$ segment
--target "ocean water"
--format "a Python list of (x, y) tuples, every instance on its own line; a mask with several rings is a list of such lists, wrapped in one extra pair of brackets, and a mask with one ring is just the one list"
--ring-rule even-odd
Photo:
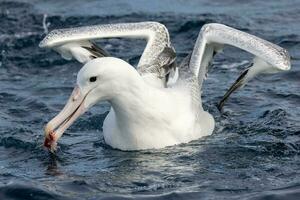
[[(300, 199), (300, 22), (300, 0), (275, 1), (201, 0), (152, 1), (142, 0), (125, 1), (67, 0), (56, 1), (20, 0), (20, 1), (0, 1), (0, 199), (16, 200), (65, 199), (253, 199)], [(229, 47), (216, 57), (203, 89), (204, 107), (214, 115), (217, 124), (214, 133), (210, 136), (188, 143), (156, 150), (124, 152), (110, 148), (103, 140), (102, 131), (102, 123), (110, 107), (107, 103), (99, 104), (84, 115), (65, 133), (59, 143), (60, 149), (55, 157), (42, 148), (43, 138), (43, 127), (64, 105), (75, 83), (76, 75), (82, 65), (74, 61), (65, 61), (56, 53), (50, 50), (41, 49), (37, 46), (47, 31), (58, 28), (98, 24), (145, 21), (160, 21), (169, 29), (172, 41), (176, 49), (179, 61), (191, 51), (199, 31), (203, 24), (213, 22), (223, 23), (266, 39), (289, 50), (292, 60), (292, 71), (271, 75), (263, 75), (256, 78), (245, 87), (231, 96), (222, 113), (217, 110), (216, 105), (233, 82), (247, 65), (251, 55), (235, 48)], [(137, 63), (145, 44), (143, 40), (115, 39), (99, 40), (102, 46), (114, 56), (124, 59), (133, 65)]]

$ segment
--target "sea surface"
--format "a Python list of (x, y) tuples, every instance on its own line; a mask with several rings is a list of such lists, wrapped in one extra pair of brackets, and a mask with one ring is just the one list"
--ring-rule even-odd
[[(115, 199), (236, 199), (259, 200), (300, 199), (300, 0), (275, 1), (217, 0), (174, 0), (134, 0), (130, 1), (62, 0), (57, 1), (45, 0), (17, 0), (13, 1), (0, 1), (0, 200), (12, 200)], [(39, 49), (38, 45), (48, 31), (59, 28), (111, 23), (149, 21), (163, 22), (169, 30), (172, 41), (176, 49), (179, 62), (191, 51), (200, 29), (205, 23), (216, 22), (225, 24), (256, 35), (288, 49), (292, 59), (292, 71), (270, 75), (260, 75), (243, 88), (231, 96), (222, 113), (217, 110), (216, 105), (230, 86), (251, 60), (251, 55), (236, 48), (228, 47), (216, 57), (203, 89), (204, 108), (214, 115), (216, 122), (216, 129), (212, 135), (189, 143), (156, 150), (126, 152), (113, 149), (104, 143), (102, 131), (102, 123), (110, 107), (107, 103), (99, 104), (77, 120), (59, 141), (59, 152), (55, 155), (51, 155), (42, 147), (43, 139), (43, 126), (62, 109), (75, 83), (76, 75), (82, 65), (74, 61), (63, 60), (56, 52), (46, 49)], [(110, 53), (135, 65), (145, 45), (145, 41), (128, 39), (108, 39), (97, 41)]]

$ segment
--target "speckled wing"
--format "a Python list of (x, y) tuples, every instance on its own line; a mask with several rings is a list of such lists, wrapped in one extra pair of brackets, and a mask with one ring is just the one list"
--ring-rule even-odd
[(203, 81), (214, 56), (217, 52), (221, 51), (224, 45), (231, 45), (247, 51), (255, 56), (248, 69), (243, 72), (226, 93), (219, 104), (218, 108), (221, 109), (231, 93), (237, 89), (242, 87), (250, 80), (257, 75), (263, 73), (276, 73), (276, 72), (289, 70), (291, 66), (289, 54), (288, 54), (287, 50), (267, 41), (252, 35), (221, 24), (212, 23), (203, 26), (199, 34), (195, 45), (189, 61), (189, 69), (192, 75), (198, 79), (199, 88), (201, 88)]
[[(94, 55), (99, 51), (91, 51), (91, 48), (95, 48), (90, 41), (103, 38), (113, 38), (117, 37), (122, 38), (142, 38), (147, 40), (147, 44), (139, 61), (137, 69), (141, 73), (156, 73), (159, 78), (168, 72), (167, 66), (171, 66), (175, 59), (175, 52), (170, 43), (169, 34), (167, 28), (163, 25), (157, 22), (141, 22), (139, 23), (130, 23), (110, 24), (90, 26), (55, 30), (51, 31), (41, 42), (39, 46), (42, 47), (52, 48), (60, 53), (64, 58), (68, 59), (75, 58), (80, 62), (84, 63), (94, 58), (105, 54), (100, 52), (100, 55)], [(101, 49), (103, 53), (106, 51)]]
[[(207, 24), (203, 26), (199, 34), (190, 59), (189, 67), (193, 74), (199, 78), (199, 84), (202, 85), (202, 82), (208, 67), (214, 55), (222, 49), (223, 45), (231, 45), (237, 47), (255, 55), (254, 63), (252, 67), (252, 72), (251, 77), (259, 73), (269, 73), (288, 70), (290, 69), (290, 58), (287, 50), (267, 41), (250, 34), (240, 31), (222, 24), (213, 23), (211, 24)], [(254, 64), (259, 62), (264, 64), (258, 66)]]

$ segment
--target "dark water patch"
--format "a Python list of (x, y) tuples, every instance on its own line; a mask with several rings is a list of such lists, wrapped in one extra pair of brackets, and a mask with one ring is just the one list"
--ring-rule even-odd
[(210, 22), (208, 21), (194, 20), (196, 21), (188, 21), (184, 23), (184, 24), (179, 27), (178, 32), (178, 33), (190, 31), (192, 29), (199, 29), (199, 27), (201, 27), (205, 24)]
[(101, 199), (106, 200), (110, 200), (114, 199), (123, 200), (132, 200), (130, 199), (139, 200), (157, 200), (172, 199), (176, 200), (183, 199), (192, 199), (190, 200), (202, 199), (206, 200), (211, 199), (236, 199), (259, 200), (274, 200), (285, 199), (294, 200), (298, 199), (299, 191), (299, 187), (295, 186), (290, 188), (285, 189), (285, 188), (272, 191), (270, 191), (259, 193), (255, 193), (255, 192), (249, 195), (244, 195), (240, 196), (236, 195), (237, 191), (223, 190), (218, 190), (216, 195), (212, 192), (191, 192), (187, 193), (181, 192), (176, 192), (159, 195), (144, 196), (140, 195), (135, 197), (136, 196), (126, 196), (128, 197), (120, 196), (108, 196)]
[(299, 198), (300, 194), (300, 188), (297, 184), (296, 186), (292, 186), (287, 188), (282, 188), (266, 192), (263, 192), (259, 194), (255, 194), (249, 197), (244, 198), (246, 199), (253, 200), (270, 200), (268, 199), (277, 200), (283, 199), (290, 200), (295, 200)]
[(0, 138), (0, 146), (4, 146), (6, 148), (10, 148), (21, 149), (25, 151), (29, 151), (41, 150), (41, 144), (33, 143), (24, 141), (20, 139), (12, 137), (8, 137), (6, 138)]
[(70, 128), (70, 131), (76, 131), (89, 130), (87, 131), (94, 130), (98, 130), (102, 131), (103, 122), (108, 113), (108, 112), (105, 113), (91, 116), (87, 118), (81, 119), (80, 119), (76, 122), (75, 122), (74, 126), (71, 127), (73, 128)]
[(294, 34), (290, 34), (292, 35), (288, 35), (279, 37), (275, 40), (276, 44), (277, 44), (286, 48), (290, 48), (294, 46), (299, 44), (300, 43), (300, 39), (298, 35)]
[[(284, 73), (283, 76), (285, 79), (285, 80), (289, 80), (299, 82), (300, 71), (296, 71), (295, 69), (295, 71)], [(296, 90), (295, 93), (297, 96), (299, 93), (298, 94)]]
[[(6, 34), (4, 35), (14, 34), (19, 31), (26, 32), (34, 32), (42, 30), (42, 26), (37, 24), (43, 24), (40, 20), (41, 15), (37, 15), (32, 13), (33, 6), (29, 4), (25, 3), (17, 2), (0, 2), (0, 6), (1, 8), (0, 13), (2, 22), (6, 22), (1, 24), (1, 29), (0, 34)], [(17, 30), (15, 24), (19, 24), (18, 25)], [(30, 22), (30, 25), (26, 23)]]
[(16, 184), (11, 184), (6, 186), (0, 187), (0, 197), (1, 199), (10, 200), (57, 200), (68, 199), (68, 198), (60, 196), (54, 193), (30, 186), (26, 185)]
[(77, 193), (94, 193), (101, 192), (99, 189), (91, 184), (90, 184), (83, 180), (74, 180), (74, 181), (62, 183), (60, 183), (60, 187), (63, 189)]

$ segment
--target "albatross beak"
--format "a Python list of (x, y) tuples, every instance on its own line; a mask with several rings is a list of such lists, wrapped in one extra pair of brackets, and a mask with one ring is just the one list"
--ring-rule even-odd
[(56, 151), (57, 142), (64, 132), (79, 116), (85, 112), (84, 101), (86, 96), (81, 93), (80, 89), (77, 85), (73, 91), (68, 101), (65, 106), (58, 115), (51, 120), (45, 127), (45, 137), (44, 146), (50, 150), (52, 152)]

